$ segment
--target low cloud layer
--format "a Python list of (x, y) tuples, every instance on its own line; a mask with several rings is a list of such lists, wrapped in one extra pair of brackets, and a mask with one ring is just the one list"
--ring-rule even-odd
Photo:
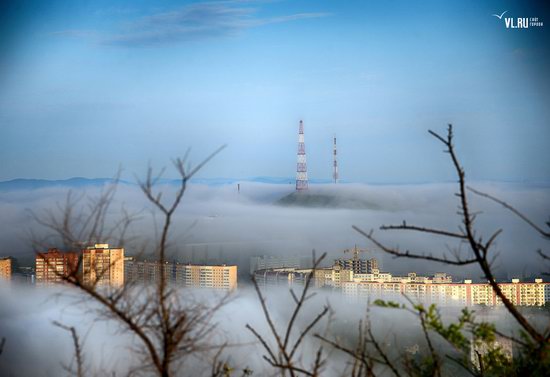
[[(170, 258), (181, 261), (222, 261), (239, 264), (239, 269), (246, 270), (249, 256), (261, 254), (311, 256), (311, 249), (328, 253), (327, 264), (342, 254), (342, 250), (357, 244), (382, 261), (382, 269), (397, 274), (413, 271), (428, 273), (439, 271), (451, 272), (457, 277), (478, 279), (481, 275), (477, 267), (451, 269), (440, 265), (391, 259), (368, 243), (350, 225), (356, 225), (366, 230), (377, 229), (382, 224), (399, 223), (403, 220), (420, 225), (455, 230), (460, 226), (454, 184), (441, 184), (406, 186), (338, 185), (312, 185), (311, 191), (341, 198), (357, 198), (378, 204), (376, 209), (350, 209), (285, 207), (272, 204), (293, 191), (292, 185), (242, 182), (239, 194), (235, 184), (214, 186), (191, 185), (176, 215), (170, 238)], [(137, 362), (129, 349), (132, 340), (121, 333), (116, 323), (95, 321), (93, 303), (84, 303), (75, 292), (57, 295), (59, 289), (20, 288), (13, 284), (0, 289), (0, 335), (7, 338), (5, 354), (0, 357), (0, 369), (9, 375), (31, 376), (46, 370), (46, 376), (56, 376), (63, 372), (60, 362), (70, 363), (72, 351), (70, 337), (62, 330), (51, 325), (53, 320), (76, 326), (85, 339), (86, 356), (90, 370), (98, 374), (114, 371), (124, 376)], [(504, 231), (494, 249), (500, 254), (495, 263), (500, 279), (536, 275), (547, 269), (536, 255), (535, 250), (549, 246), (530, 227), (496, 204), (471, 196), (472, 209), (479, 212), (477, 223), (481, 233), (487, 234), (501, 227)], [(0, 196), (0, 255), (14, 255), (23, 264), (32, 263), (32, 251), (29, 246), (29, 231), (41, 232), (30, 216), (30, 210), (38, 214), (63, 204), (69, 188), (49, 188), (3, 191)], [(264, 334), (269, 334), (255, 293), (242, 281), (236, 297), (216, 315), (220, 339), (244, 344), (223, 354), (238, 368), (250, 367), (261, 375), (266, 369), (261, 349), (244, 327), (249, 322)], [(108, 216), (108, 223), (120, 216), (120, 208), (139, 214), (140, 220), (133, 225), (128, 236), (133, 239), (126, 247), (126, 254), (134, 255), (145, 241), (154, 242), (160, 219), (135, 185), (121, 184), (118, 189)], [(550, 189), (483, 183), (474, 186), (512, 203), (539, 224), (544, 224), (550, 212)], [(371, 318), (378, 334), (393, 349), (403, 350), (418, 341), (418, 327), (412, 326), (410, 314), (380, 308), (371, 310)], [(365, 312), (365, 302), (352, 304), (339, 294), (319, 295), (300, 319), (302, 326), (315, 310), (328, 301), (335, 310), (330, 335), (353, 338), (358, 321)], [(385, 243), (420, 252), (442, 253), (458, 245), (451, 240), (411, 233), (376, 232)], [(285, 289), (269, 291), (268, 300), (278, 327), (284, 325), (290, 306), (290, 295)], [(340, 375), (347, 362), (342, 354), (332, 350), (326, 376)], [(96, 197), (102, 188), (91, 186), (74, 190), (73, 195), (82, 195), (85, 204), (86, 197)], [(204, 371), (204, 359), (189, 362), (187, 370)], [(491, 311), (489, 320), (498, 320), (508, 327), (511, 321)], [(167, 201), (174, 190), (174, 185), (159, 186)], [(308, 352), (318, 343), (308, 338), (303, 361), (308, 362)], [(387, 334), (398, 334), (399, 346), (393, 345), (394, 337)], [(204, 299), (212, 299), (211, 292), (203, 290)], [(447, 318), (455, 318), (457, 313), (452, 309)], [(316, 331), (325, 331), (323, 323)]]
[[(397, 274), (412, 271), (427, 273), (442, 271), (450, 272), (461, 278), (479, 279), (482, 275), (476, 267), (454, 268), (431, 263), (392, 258), (384, 254), (351, 228), (353, 224), (367, 231), (374, 229), (377, 237), (387, 245), (415, 251), (440, 255), (460, 246), (454, 240), (414, 233), (379, 231), (379, 225), (398, 224), (405, 220), (410, 224), (457, 231), (461, 225), (457, 212), (458, 199), (454, 196), (455, 184), (435, 184), (400, 186), (377, 186), (357, 184), (341, 185), (313, 185), (311, 191), (342, 198), (358, 198), (376, 205), (376, 209), (350, 209), (287, 207), (275, 205), (278, 200), (293, 191), (292, 185), (275, 185), (247, 182), (241, 182), (240, 194), (235, 184), (215, 186), (191, 185), (175, 215), (171, 236), (170, 258), (179, 261), (213, 261), (238, 264), (243, 273), (247, 268), (248, 258), (253, 255), (298, 255), (309, 259), (312, 250), (328, 253), (327, 264), (334, 258), (342, 256), (342, 250), (358, 245), (369, 250), (367, 257), (374, 256), (381, 260), (383, 270)], [(500, 278), (539, 276), (546, 269), (536, 254), (537, 249), (547, 250), (549, 244), (524, 222), (500, 206), (477, 196), (470, 195), (472, 210), (479, 213), (476, 222), (479, 233), (486, 239), (497, 229), (504, 229), (493, 249), (498, 256), (494, 265)], [(63, 205), (69, 189), (57, 187), (32, 190), (4, 191), (0, 197), (0, 255), (12, 255), (19, 258), (22, 264), (32, 264), (33, 254), (30, 245), (30, 232), (44, 232), (33, 220), (30, 211), (39, 215)], [(108, 217), (113, 222), (120, 217), (122, 208), (129, 212), (138, 214), (137, 220), (128, 231), (127, 255), (136, 255), (146, 241), (150, 247), (156, 238), (161, 217), (155, 213), (137, 186), (121, 184), (118, 189)], [(481, 183), (473, 186), (499, 197), (514, 205), (537, 223), (543, 225), (550, 215), (550, 189), (513, 185)], [(89, 187), (72, 190), (74, 196), (82, 195), (82, 205), (86, 205), (86, 197), (96, 197), (102, 188)], [(174, 191), (174, 186), (168, 185), (159, 188), (167, 200)], [(462, 249), (466, 256), (468, 248), (463, 244)]]
[[(62, 287), (36, 289), (32, 287), (5, 286), (0, 284), (0, 296), (3, 304), (0, 308), (0, 336), (6, 338), (5, 352), (0, 356), (0, 376), (56, 376), (67, 375), (62, 365), (74, 365), (72, 340), (67, 332), (53, 325), (54, 320), (69, 326), (74, 326), (82, 341), (86, 375), (128, 375), (129, 371), (142, 365), (131, 349), (139, 343), (121, 325), (114, 321), (98, 320), (97, 310), (99, 306), (92, 300), (86, 299), (74, 288)], [(220, 357), (239, 372), (246, 368), (252, 369), (255, 375), (270, 375), (272, 370), (262, 358), (265, 353), (261, 346), (245, 327), (248, 323), (267, 340), (270, 345), (274, 343), (255, 292), (251, 289), (244, 288), (239, 290), (228, 303), (217, 312), (212, 321), (217, 326), (211, 340), (212, 344), (229, 344)], [(317, 333), (350, 346), (356, 339), (359, 320), (365, 318), (367, 303), (353, 303), (336, 294), (317, 292), (316, 296), (308, 302), (296, 320), (296, 329), (304, 329), (325, 304), (331, 306), (331, 316), (320, 322), (305, 339), (298, 355), (302, 365), (306, 368), (312, 365), (315, 352), (321, 342), (312, 335)], [(393, 357), (403, 353), (406, 349), (417, 345), (420, 352), (427, 351), (416, 317), (405, 310), (370, 307), (369, 313), (373, 332), (380, 343)], [(272, 319), (279, 331), (284, 331), (294, 305), (287, 289), (272, 289), (264, 291)], [(344, 354), (324, 344), (324, 355), (328, 358), (322, 376), (340, 376), (349, 374), (349, 361)], [(202, 354), (200, 358), (188, 357), (184, 362), (181, 375), (205, 376), (209, 375), (214, 352)], [(495, 322), (500, 330), (509, 333), (517, 331), (517, 327), (503, 309), (493, 309), (487, 312), (480, 310), (477, 314), (478, 320)], [(214, 303), (221, 297), (210, 291), (185, 291), (177, 293), (183, 297)], [(455, 321), (461, 308), (448, 308), (441, 311), (444, 322)], [(545, 327), (548, 318), (543, 314), (531, 320), (539, 320), (538, 326)], [(443, 347), (441, 340), (435, 335), (432, 340)], [(138, 375), (148, 375), (142, 368)], [(457, 369), (458, 376), (465, 372)]]

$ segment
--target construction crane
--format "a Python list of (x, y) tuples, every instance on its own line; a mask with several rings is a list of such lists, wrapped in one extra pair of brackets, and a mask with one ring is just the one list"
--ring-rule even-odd
[(356, 244), (352, 249), (345, 249), (343, 253), (353, 253), (353, 258), (337, 260), (336, 263), (344, 269), (352, 270), (354, 274), (375, 273), (379, 270), (379, 265), (377, 259), (373, 257), (367, 260), (360, 259), (360, 253), (370, 252), (370, 250), (358, 248)]
[(364, 253), (369, 252), (369, 250), (363, 249), (358, 248), (356, 243), (352, 249), (346, 249), (342, 252), (347, 253), (353, 253), (353, 259), (357, 260), (358, 258), (359, 260), (359, 254), (363, 252)]

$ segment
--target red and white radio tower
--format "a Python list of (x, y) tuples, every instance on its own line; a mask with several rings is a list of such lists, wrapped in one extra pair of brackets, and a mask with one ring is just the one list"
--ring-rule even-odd
[(308, 188), (307, 168), (306, 157), (304, 135), (303, 121), (300, 121), (299, 127), (298, 142), (297, 163), (296, 186), (296, 191), (307, 190)]
[(333, 179), (334, 183), (337, 183), (338, 181), (339, 176), (338, 174), (337, 155), (337, 149), (336, 142), (336, 138), (334, 135), (333, 144)]

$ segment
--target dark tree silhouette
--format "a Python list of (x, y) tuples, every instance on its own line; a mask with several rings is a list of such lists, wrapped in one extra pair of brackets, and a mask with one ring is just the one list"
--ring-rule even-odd
[[(215, 312), (231, 298), (227, 294), (214, 304), (205, 303), (198, 300), (194, 300), (187, 294), (184, 299), (176, 288), (169, 286), (165, 275), (161, 273), (158, 282), (151, 287), (139, 287), (131, 283), (118, 287), (100, 287), (101, 276), (109, 269), (96, 270), (97, 277), (91, 282), (85, 282), (81, 273), (82, 257), (79, 257), (78, 268), (73, 269), (69, 274), (59, 274), (63, 281), (77, 288), (100, 305), (99, 318), (117, 321), (125, 333), (129, 333), (139, 340), (140, 345), (135, 351), (143, 363), (135, 370), (164, 377), (174, 376), (176, 365), (181, 367), (181, 363), (192, 354), (209, 352), (223, 346), (214, 344), (210, 336), (215, 328), (212, 318)], [(112, 185), (83, 209), (78, 206), (83, 197), (75, 198), (70, 193), (64, 205), (59, 205), (56, 211), (48, 211), (42, 216), (34, 215), (38, 223), (48, 228), (56, 236), (33, 242), (39, 253), (43, 246), (60, 240), (67, 250), (80, 250), (90, 243), (102, 243), (114, 239), (123, 244), (125, 234), (134, 217), (125, 212), (122, 219), (109, 228), (106, 216), (114, 196), (116, 185)], [(155, 188), (161, 175), (154, 176), (150, 167), (145, 180), (138, 183), (146, 198), (163, 214), (162, 232), (154, 250), (160, 264), (164, 265), (173, 215), (180, 205), (190, 179), (207, 163), (226, 146), (222, 146), (195, 167), (186, 166), (188, 154), (182, 159), (176, 159), (173, 163), (180, 176), (180, 181), (174, 197), (171, 201), (166, 202), (161, 192), (155, 192)], [(75, 349), (77, 360), (82, 360), (82, 351), (79, 344)], [(74, 341), (78, 341), (72, 328), (59, 324), (57, 326), (70, 330)], [(47, 266), (55, 270), (54, 266)]]
[(282, 376), (289, 376), (294, 377), (298, 375), (315, 376), (319, 376), (322, 368), (325, 363), (322, 347), (319, 347), (316, 352), (313, 365), (309, 366), (303, 366), (299, 359), (304, 339), (319, 322), (324, 317), (329, 313), (329, 309), (328, 305), (324, 306), (322, 310), (302, 329), (298, 328), (296, 320), (304, 308), (304, 304), (316, 294), (308, 292), (312, 286), (314, 277), (314, 272), (326, 255), (325, 253), (316, 259), (313, 252), (313, 267), (311, 273), (307, 275), (301, 292), (298, 296), (291, 287), (289, 291), (294, 303), (294, 308), (285, 329), (281, 332), (277, 327), (272, 318), (264, 296), (254, 277), (253, 283), (262, 308), (263, 313), (274, 341), (275, 345), (251, 326), (247, 323), (246, 327), (258, 340), (267, 354), (262, 357), (273, 367), (280, 371)]

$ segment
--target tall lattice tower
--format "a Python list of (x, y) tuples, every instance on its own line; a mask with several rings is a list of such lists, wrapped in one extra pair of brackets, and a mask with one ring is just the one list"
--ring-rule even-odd
[(338, 181), (339, 176), (338, 174), (337, 155), (337, 149), (336, 140), (336, 136), (334, 136), (333, 141), (333, 179), (334, 183), (337, 183)]
[(306, 157), (305, 145), (304, 138), (304, 132), (303, 121), (300, 121), (299, 127), (298, 142), (297, 163), (296, 186), (297, 191), (303, 190), (307, 190), (308, 188), (307, 168)]

